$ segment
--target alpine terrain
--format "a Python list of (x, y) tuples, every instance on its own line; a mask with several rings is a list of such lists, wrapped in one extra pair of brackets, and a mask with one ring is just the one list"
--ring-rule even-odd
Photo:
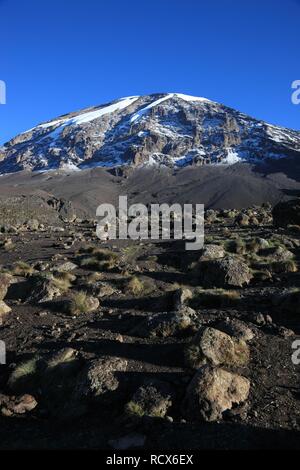
[(51, 121), (41, 124), (14, 138), (0, 149), (0, 174), (16, 172), (21, 170), (82, 169), (97, 167), (112, 167), (125, 165), (140, 166), (148, 166), (183, 167), (189, 165), (200, 166), (210, 164), (233, 164), (239, 162), (255, 163), (300, 156), (300, 132), (270, 125), (210, 100), (177, 93), (167, 93), (142, 96), (135, 96), (120, 99), (107, 104), (68, 114)]

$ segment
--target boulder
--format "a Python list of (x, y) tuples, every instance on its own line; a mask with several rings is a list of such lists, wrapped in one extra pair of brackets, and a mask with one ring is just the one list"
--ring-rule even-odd
[(11, 312), (11, 308), (3, 301), (0, 301), (0, 325), (3, 318), (7, 314)]
[(245, 285), (249, 284), (253, 276), (251, 270), (243, 261), (238, 258), (228, 256), (226, 258), (208, 261), (200, 263), (200, 275), (201, 281), (205, 287), (219, 287), (223, 288), (232, 287), (242, 287)]
[(196, 314), (194, 310), (188, 307), (183, 307), (177, 311), (171, 312), (165, 312), (153, 315), (148, 318), (135, 328), (133, 332), (135, 334), (142, 337), (160, 337), (165, 338), (184, 334), (192, 326), (193, 322), (192, 321)]
[(30, 412), (36, 408), (38, 404), (35, 398), (28, 394), (17, 397), (11, 397), (4, 395), (0, 395), (0, 412), (2, 416), (9, 417), (16, 415), (23, 415)]
[(216, 366), (234, 366), (239, 367), (244, 366), (248, 363), (250, 354), (248, 347), (244, 341), (235, 339), (225, 333), (214, 328), (202, 328), (200, 331), (192, 341), (191, 344), (186, 347), (185, 354), (187, 365), (195, 369), (203, 366), (209, 364)]
[(223, 246), (219, 245), (212, 244), (204, 247), (201, 254), (200, 259), (200, 261), (205, 261), (210, 260), (223, 258), (226, 254)]
[(64, 222), (69, 223), (73, 223), (76, 219), (76, 212), (73, 205), (70, 201), (61, 200), (61, 206), (59, 210), (59, 213), (60, 217)]
[(77, 315), (91, 313), (97, 310), (100, 305), (100, 301), (96, 298), (92, 296), (87, 295), (81, 291), (74, 294), (69, 298), (59, 302), (60, 309), (67, 314), (75, 316)]
[(184, 288), (180, 288), (174, 292), (174, 306), (175, 310), (179, 309), (184, 305), (188, 302), (187, 301), (191, 299), (193, 295), (190, 289)]
[(294, 257), (293, 253), (285, 248), (284, 248), (280, 246), (275, 249), (276, 250), (271, 250), (269, 254), (272, 259), (273, 262), (282, 262), (290, 260)]
[(126, 371), (127, 367), (127, 361), (124, 359), (116, 357), (104, 357), (93, 361), (86, 365), (79, 375), (73, 391), (73, 399), (76, 401), (87, 401), (103, 399), (110, 399), (110, 393), (116, 391), (119, 387), (119, 380), (117, 376), (117, 373)]
[(243, 226), (248, 226), (250, 223), (250, 219), (248, 215), (243, 213), (241, 213), (236, 217), (235, 221), (238, 225)]
[(244, 322), (240, 320), (236, 319), (227, 318), (226, 320), (220, 322), (217, 326), (217, 328), (230, 336), (242, 341), (247, 342), (252, 340), (255, 336), (253, 330)]
[(12, 281), (12, 277), (10, 275), (4, 274), (0, 274), (0, 300), (2, 300), (6, 297), (8, 290), (9, 287)]
[(220, 368), (214, 368), (208, 365), (201, 368), (195, 375), (187, 389), (185, 398), (183, 404), (183, 414), (189, 419), (193, 421), (197, 420), (212, 421), (220, 420), (224, 411), (232, 409), (233, 405), (238, 405), (246, 401), (249, 395), (250, 387), (250, 383), (248, 379), (237, 374), (229, 372)]
[(61, 296), (61, 291), (57, 284), (55, 283), (52, 275), (45, 273), (31, 276), (26, 283), (25, 287), (28, 293), (26, 300), (31, 303), (37, 303), (50, 302), (55, 298)]
[(74, 263), (70, 261), (66, 261), (58, 264), (56, 264), (52, 267), (52, 271), (55, 271), (61, 273), (67, 273), (72, 271), (78, 268), (78, 266)]
[(34, 219), (31, 219), (27, 221), (26, 220), (25, 224), (24, 224), (29, 231), (37, 231), (39, 228), (40, 224), (38, 220)]

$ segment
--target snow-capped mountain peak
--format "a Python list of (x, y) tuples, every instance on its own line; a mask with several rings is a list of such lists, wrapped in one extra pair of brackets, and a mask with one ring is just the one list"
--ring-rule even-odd
[(178, 167), (189, 165), (220, 164), (232, 164), (243, 161), (252, 162), (259, 162), (269, 158), (276, 159), (300, 153), (300, 133), (264, 123), (232, 109), (204, 98), (177, 93), (165, 93), (142, 96), (133, 96), (122, 98), (107, 104), (72, 113), (41, 124), (17, 136), (0, 149), (0, 173), (14, 172), (24, 169), (44, 171), (51, 169), (78, 169), (97, 166), (110, 167), (122, 165), (160, 165)]

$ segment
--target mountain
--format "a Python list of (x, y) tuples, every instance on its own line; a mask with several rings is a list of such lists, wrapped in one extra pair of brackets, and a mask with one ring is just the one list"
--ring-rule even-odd
[(54, 169), (74, 170), (129, 165), (136, 167), (161, 166), (175, 168), (216, 164), (233, 164), (239, 162), (254, 164), (281, 159), (285, 157), (300, 157), (300, 132), (274, 126), (250, 117), (233, 109), (209, 100), (177, 93), (129, 97), (120, 99), (107, 104), (68, 114), (51, 121), (39, 125), (19, 135), (0, 148), (0, 174), (13, 173), (22, 170), (44, 171)]

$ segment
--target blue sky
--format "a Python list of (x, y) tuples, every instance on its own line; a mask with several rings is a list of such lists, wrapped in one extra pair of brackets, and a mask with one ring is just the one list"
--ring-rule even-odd
[(7, 105), (0, 105), (0, 143), (41, 122), (65, 113), (125, 96), (162, 92), (179, 92), (210, 98), (272, 123), (300, 130), (300, 107), (291, 104), (291, 83), (300, 77), (300, 0), (109, 0), (0, 0), (0, 79), (7, 83)]

